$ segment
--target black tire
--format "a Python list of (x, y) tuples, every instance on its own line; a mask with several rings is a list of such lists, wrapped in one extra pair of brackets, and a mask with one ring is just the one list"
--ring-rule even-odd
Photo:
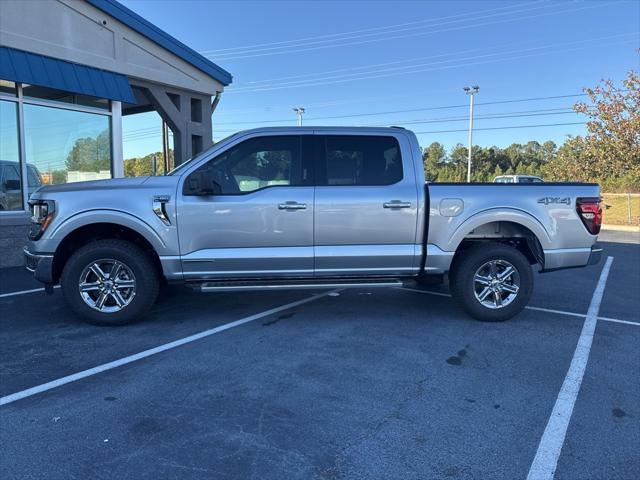
[[(86, 321), (91, 324), (103, 326), (115, 326), (130, 323), (142, 317), (153, 305), (158, 295), (159, 287), (159, 276), (156, 268), (149, 255), (142, 249), (131, 242), (115, 239), (106, 239), (92, 242), (84, 246), (74, 253), (64, 266), (61, 277), (61, 285), (64, 296), (70, 307)], [(135, 286), (135, 290), (128, 304), (119, 310), (107, 313), (93, 308), (85, 302), (79, 288), (81, 277), (86, 268), (94, 262), (102, 259), (108, 259), (120, 262), (133, 273)]]
[[(450, 287), (453, 297), (470, 316), (480, 321), (495, 322), (506, 321), (522, 311), (530, 299), (533, 287), (533, 272), (528, 260), (520, 251), (513, 247), (498, 243), (487, 243), (483, 242), (460, 253), (452, 266), (450, 278)], [(503, 297), (510, 302), (502, 307), (496, 305), (492, 308), (483, 304), (476, 294), (476, 290), (481, 298), (485, 287), (473, 280), (479, 269), (496, 260), (499, 265), (511, 265), (517, 273), (519, 288), (512, 298), (507, 291), (499, 293), (491, 293), (491, 299), (484, 300), (498, 305), (503, 302)], [(513, 289), (514, 278), (516, 274), (508, 279), (506, 287)], [(485, 288), (492, 289), (491, 285)], [(499, 296), (499, 301), (495, 299)]]

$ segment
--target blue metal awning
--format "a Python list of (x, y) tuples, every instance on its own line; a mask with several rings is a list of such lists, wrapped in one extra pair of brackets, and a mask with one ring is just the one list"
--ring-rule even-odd
[(83, 65), (6, 47), (0, 47), (0, 79), (31, 84), (60, 90), (129, 103), (137, 103), (126, 76), (116, 73)]

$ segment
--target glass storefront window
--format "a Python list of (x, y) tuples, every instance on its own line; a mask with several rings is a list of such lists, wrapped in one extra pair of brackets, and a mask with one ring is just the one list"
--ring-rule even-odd
[(17, 103), (8, 101), (0, 101), (0, 211), (22, 210), (22, 185), (20, 172), (17, 112)]
[(14, 96), (17, 94), (16, 85), (14, 82), (0, 79), (0, 93), (8, 94)]
[[(42, 185), (112, 178), (112, 157), (111, 144), (112, 140), (110, 106), (108, 100), (0, 79), (0, 112), (0, 211), (25, 211), (24, 195), (28, 196)], [(39, 104), (34, 99), (48, 103), (59, 102), (59, 106)], [(83, 109), (79, 106), (98, 108), (105, 113)]]
[(51, 101), (73, 104), (107, 110), (109, 109), (109, 102), (108, 100), (81, 94), (76, 94), (55, 89), (27, 84), (23, 84), (22, 88), (24, 98), (28, 98)]
[(111, 143), (110, 120), (109, 116), (28, 104), (24, 104), (24, 124), (25, 146), (27, 163), (35, 166), (44, 184), (51, 184), (111, 178)]

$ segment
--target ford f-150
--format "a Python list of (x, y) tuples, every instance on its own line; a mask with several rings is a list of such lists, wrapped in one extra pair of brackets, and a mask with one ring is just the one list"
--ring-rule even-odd
[(597, 263), (602, 253), (596, 242), (601, 222), (600, 194), (598, 184), (558, 183), (502, 184), (425, 184), (422, 154), (415, 134), (402, 128), (281, 127), (250, 130), (234, 134), (164, 176), (117, 179), (44, 186), (31, 195), (32, 225), (25, 253), (27, 267), (49, 290), (58, 282), (69, 305), (91, 323), (113, 325), (126, 323), (144, 315), (156, 301), (161, 282), (182, 282), (204, 292), (306, 288), (391, 287), (430, 278), (448, 278), (450, 291), (469, 315), (484, 321), (502, 321), (523, 310), (532, 292), (534, 267), (542, 272)]

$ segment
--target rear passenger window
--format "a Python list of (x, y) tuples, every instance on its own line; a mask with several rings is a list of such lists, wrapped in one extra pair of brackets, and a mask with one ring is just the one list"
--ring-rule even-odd
[(395, 137), (381, 136), (325, 136), (325, 153), (320, 166), (325, 172), (325, 185), (334, 186), (344, 185), (373, 186), (394, 184), (400, 181), (403, 177), (400, 147)]

